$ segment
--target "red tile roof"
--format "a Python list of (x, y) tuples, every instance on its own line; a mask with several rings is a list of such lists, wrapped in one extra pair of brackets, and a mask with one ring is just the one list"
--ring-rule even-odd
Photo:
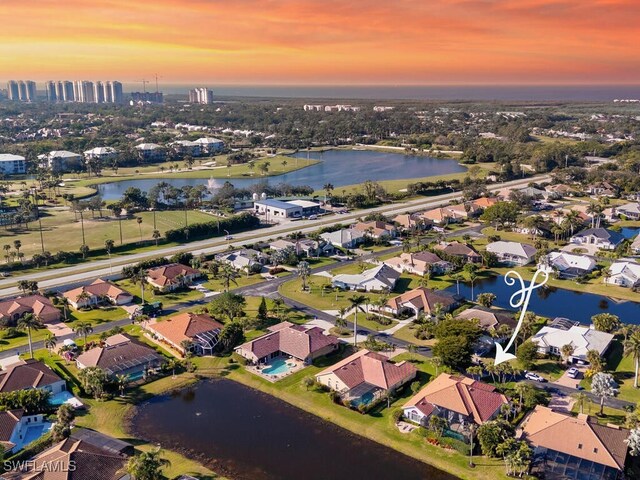
[(59, 320), (60, 316), (60, 312), (51, 302), (48, 298), (38, 294), (0, 301), (0, 317), (10, 318), (14, 315), (22, 316), (28, 312), (41, 317), (44, 322)]
[(94, 282), (87, 286), (82, 286), (62, 293), (63, 295), (71, 301), (75, 303), (77, 302), (80, 295), (84, 292), (92, 296), (106, 296), (112, 300), (116, 300), (121, 296), (131, 296), (131, 294), (111, 282), (100, 279), (96, 279)]
[(147, 328), (158, 333), (163, 337), (174, 344), (179, 346), (183, 340), (191, 340), (198, 334), (215, 330), (221, 330), (224, 326), (206, 314), (198, 314), (187, 312), (169, 318), (163, 321), (151, 324)]
[(186, 276), (189, 275), (198, 276), (200, 272), (190, 267), (177, 263), (173, 263), (148, 270), (147, 275), (155, 284), (162, 286), (169, 285), (175, 283), (175, 279), (180, 275)]
[(255, 339), (240, 346), (238, 349), (251, 353), (258, 359), (262, 358), (278, 351), (282, 352), (302, 360), (318, 352), (331, 345), (337, 345), (338, 339), (332, 335), (324, 335), (323, 330), (318, 327), (308, 327), (292, 324), (289, 322), (283, 322), (268, 328), (272, 332)]
[(462, 376), (456, 376), (443, 373), (426, 386), (405, 404), (403, 408), (416, 407), (426, 415), (430, 414), (434, 409), (438, 407), (464, 415), (473, 419), (477, 424), (481, 424), (491, 419), (502, 406), (508, 403), (507, 397), (495, 391), (494, 386)]
[(361, 350), (316, 375), (321, 376), (331, 373), (335, 374), (350, 390), (365, 382), (383, 389), (387, 389), (397, 385), (414, 377), (417, 371), (415, 366), (407, 362), (394, 363), (390, 362), (388, 358), (380, 354), (366, 350)]
[(445, 292), (440, 292), (421, 287), (417, 288), (400, 295), (392, 298), (387, 302), (387, 306), (395, 310), (402, 308), (405, 304), (410, 304), (416, 308), (423, 309), (426, 313), (430, 313), (434, 308), (436, 304), (440, 304), (446, 307), (453, 305), (457, 302), (453, 295), (451, 295)]

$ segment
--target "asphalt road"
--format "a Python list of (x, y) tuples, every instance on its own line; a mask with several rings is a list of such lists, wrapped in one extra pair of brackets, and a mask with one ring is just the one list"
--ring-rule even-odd
[[(176, 253), (188, 251), (195, 255), (219, 253), (227, 249), (230, 243), (219, 237), (175, 246), (156, 249), (152, 251), (115, 257), (111, 260), (99, 260), (53, 270), (46, 270), (0, 279), (0, 298), (18, 295), (20, 291), (15, 284), (20, 280), (36, 280), (40, 288), (47, 289), (60, 286), (77, 284), (100, 277), (107, 278), (117, 277), (123, 267), (135, 264), (143, 260), (163, 256), (170, 256)], [(386, 215), (394, 215), (436, 207), (461, 198), (461, 192), (456, 192), (437, 196), (413, 200), (397, 204), (389, 205), (343, 215), (333, 215), (314, 220), (305, 220), (280, 224), (265, 228), (236, 234), (232, 243), (236, 245), (249, 242), (266, 242), (289, 231), (300, 231), (304, 233), (311, 233), (322, 227), (340, 224), (348, 225), (355, 222), (364, 215), (372, 213), (382, 213)], [(551, 176), (544, 175), (536, 177), (511, 181), (493, 185), (490, 190), (495, 192), (503, 189), (526, 185), (533, 181), (547, 181)]]

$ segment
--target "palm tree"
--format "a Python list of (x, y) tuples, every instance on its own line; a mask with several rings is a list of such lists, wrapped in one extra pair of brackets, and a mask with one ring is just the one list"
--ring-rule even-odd
[(123, 397), (124, 395), (124, 391), (129, 382), (130, 378), (129, 375), (125, 374), (117, 374), (116, 377), (116, 381), (118, 388), (120, 392), (120, 396)]
[(106, 252), (107, 252), (109, 258), (110, 264), (111, 266), (111, 254), (113, 247), (114, 249), (115, 244), (114, 240), (110, 239), (106, 239), (104, 243)]
[(431, 362), (432, 364), (435, 368), (435, 373), (436, 377), (438, 376), (438, 372), (440, 365), (441, 367), (443, 363), (441, 358), (436, 356), (435, 356), (431, 358)]
[(580, 414), (584, 414), (584, 405), (589, 401), (589, 397), (588, 396), (585, 392), (580, 391), (576, 393), (573, 396), (580, 409)]
[(155, 245), (158, 246), (158, 242), (161, 237), (160, 231), (156, 229), (156, 230), (153, 231), (152, 236), (152, 237), (155, 241)]
[(340, 329), (345, 328), (347, 324), (346, 320), (344, 317), (349, 309), (342, 307), (338, 310), (338, 315), (335, 322), (336, 327)]
[(139, 227), (140, 237), (140, 242), (142, 242), (142, 232), (141, 227), (143, 220), (141, 217), (137, 217), (137, 219), (136, 220)]
[(22, 246), (22, 244), (20, 240), (14, 240), (13, 244), (15, 249), (17, 252), (19, 258), (20, 253), (20, 249)]
[(624, 354), (627, 356), (631, 356), (634, 360), (635, 364), (634, 387), (638, 389), (638, 376), (640, 364), (640, 333), (636, 332), (630, 336), (624, 345)]
[(358, 310), (364, 312), (362, 305), (367, 301), (367, 297), (363, 295), (355, 295), (348, 299), (350, 303), (352, 309), (354, 309), (355, 316), (354, 317), (354, 347), (357, 343), (357, 330)]
[(93, 329), (91, 325), (87, 322), (78, 322), (74, 327), (73, 329), (74, 333), (78, 336), (82, 336), (84, 341), (84, 345), (86, 346), (87, 342), (87, 335), (93, 332)]
[(229, 264), (225, 263), (222, 267), (217, 276), (221, 279), (225, 293), (229, 290), (231, 282), (237, 285), (236, 279), (240, 277), (237, 271)]
[(30, 357), (32, 360), (34, 357), (33, 352), (32, 339), (32, 335), (31, 333), (32, 329), (38, 329), (43, 327), (43, 324), (38, 316), (30, 313), (26, 313), (18, 320), (17, 324), (17, 328), (21, 330), (26, 330), (28, 335), (28, 341), (29, 345)]
[(311, 270), (308, 262), (304, 261), (300, 261), (297, 266), (297, 275), (301, 278), (302, 282), (302, 290), (305, 291), (307, 290), (307, 282), (309, 275), (310, 277)]
[(330, 197), (332, 190), (333, 192), (334, 186), (330, 183), (326, 183), (325, 185), (324, 183), (323, 189), (325, 192), (325, 199), (324, 203), (327, 204), (327, 198)]
[(130, 457), (126, 467), (127, 472), (135, 479), (140, 480), (148, 480), (152, 479), (163, 478), (162, 471), (163, 468), (171, 465), (170, 461), (160, 457), (160, 448), (158, 447), (157, 449), (141, 453), (137, 455)]
[(49, 351), (50, 357), (52, 352), (55, 348), (57, 344), (57, 338), (54, 334), (49, 333), (45, 339), (44, 341), (44, 345)]
[(144, 296), (145, 286), (148, 282), (147, 281), (147, 273), (145, 270), (141, 269), (132, 277), (133, 284), (139, 284), (141, 288), (141, 300), (143, 304), (145, 303)]

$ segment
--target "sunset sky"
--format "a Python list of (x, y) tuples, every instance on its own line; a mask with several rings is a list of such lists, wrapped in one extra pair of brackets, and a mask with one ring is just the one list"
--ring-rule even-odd
[(640, 83), (640, 0), (200, 0), (164, 0), (133, 2), (129, 0), (4, 0), (0, 7), (0, 79), (19, 78), (39, 80), (70, 78), (135, 80), (158, 73), (164, 83), (251, 84), (553, 84)]

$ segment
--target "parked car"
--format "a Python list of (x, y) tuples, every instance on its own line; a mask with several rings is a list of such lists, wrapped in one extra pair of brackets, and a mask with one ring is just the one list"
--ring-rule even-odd
[(547, 382), (547, 380), (541, 376), (535, 373), (531, 372), (525, 372), (525, 377), (526, 379), (543, 383)]
[(580, 373), (578, 369), (574, 367), (571, 367), (567, 372), (567, 374), (569, 377), (574, 379), (578, 377), (579, 373)]

